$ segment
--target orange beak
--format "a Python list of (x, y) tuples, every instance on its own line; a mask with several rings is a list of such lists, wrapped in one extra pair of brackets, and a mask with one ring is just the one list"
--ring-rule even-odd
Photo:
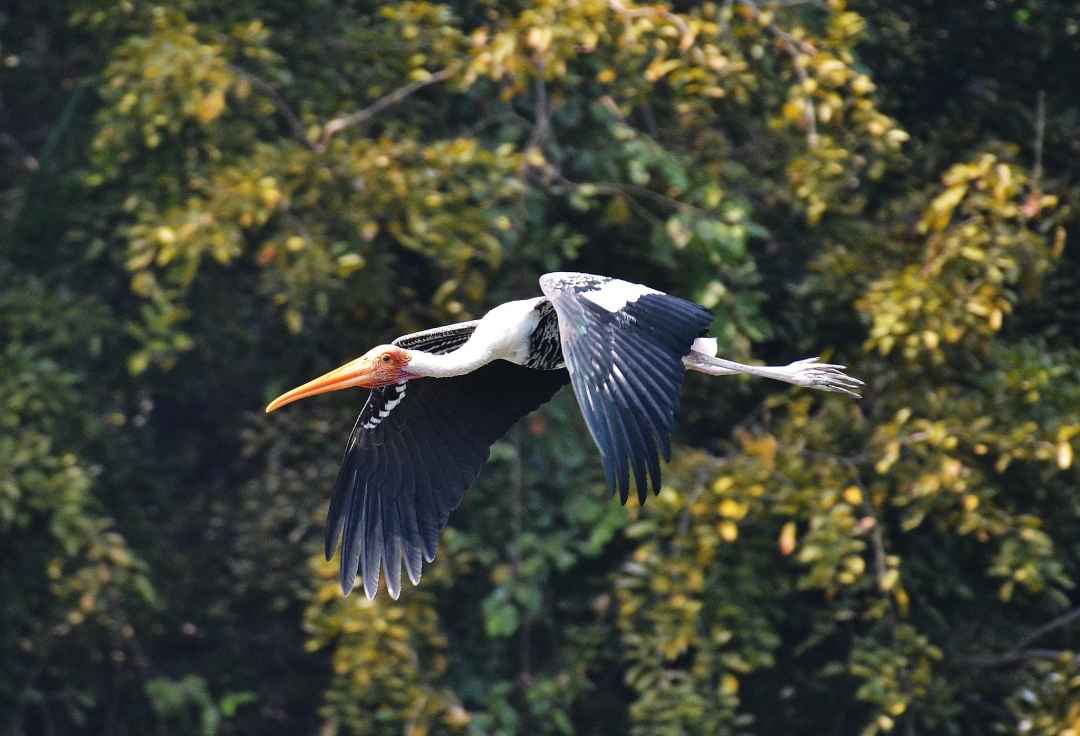
[(324, 393), (354, 387), (369, 387), (379, 383), (372, 359), (365, 357), (360, 357), (285, 393), (273, 400), (265, 409), (266, 413), (272, 412), (286, 405), (302, 399)]

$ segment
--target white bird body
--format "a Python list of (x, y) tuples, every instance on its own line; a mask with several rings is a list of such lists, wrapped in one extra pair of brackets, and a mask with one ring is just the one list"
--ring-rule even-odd
[(843, 373), (843, 366), (818, 363), (815, 357), (783, 366), (752, 366), (718, 358), (716, 339), (703, 336), (713, 316), (700, 306), (638, 284), (587, 274), (569, 272), (548, 274), (539, 279), (544, 296), (502, 303), (477, 320), (405, 335), (279, 397), (266, 408), (268, 412), (304, 397), (357, 385), (373, 389), (349, 439), (328, 515), (326, 553), (329, 560), (340, 539), (342, 544), (341, 588), (348, 594), (360, 574), (368, 597), (374, 597), (383, 568), (391, 597), (398, 597), (402, 563), (414, 585), (419, 582), (422, 562), (434, 560), (439, 533), (486, 460), (490, 445), (520, 418), (546, 402), (567, 382), (572, 386), (588, 428), (599, 449), (609, 487), (627, 501), (632, 476), (640, 501), (661, 488), (660, 456), (668, 460), (683, 373), (692, 370), (711, 375), (748, 374), (855, 396), (861, 382)]
[(482, 350), (486, 348), (493, 359), (500, 358), (522, 366), (529, 358), (529, 339), (538, 325), (540, 315), (536, 308), (546, 298), (537, 297), (529, 299), (511, 301), (495, 307), (485, 314), (477, 325), (476, 330), (463, 348), (475, 343)]

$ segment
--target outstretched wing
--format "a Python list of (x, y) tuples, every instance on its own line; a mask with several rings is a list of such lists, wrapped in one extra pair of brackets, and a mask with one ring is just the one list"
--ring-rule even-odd
[(473, 320), (465, 322), (442, 326), (401, 336), (395, 339), (392, 344), (407, 349), (415, 349), (435, 354), (444, 354), (457, 349), (467, 341), (473, 333), (479, 320)]
[(682, 359), (712, 322), (712, 314), (694, 303), (630, 282), (579, 273), (551, 273), (540, 277), (540, 286), (557, 311), (562, 350), (575, 394), (588, 427), (599, 448), (610, 489), (618, 488), (624, 504), (628, 497), (632, 469), (640, 502), (645, 503), (650, 477), (653, 490), (659, 493), (661, 482), (659, 454), (670, 460), (670, 435), (675, 420), (684, 370)]
[(360, 574), (367, 597), (375, 597), (382, 567), (390, 595), (396, 599), (400, 592), (402, 562), (414, 586), (420, 580), (423, 561), (431, 562), (435, 557), (439, 533), (488, 458), (490, 446), (522, 417), (548, 401), (569, 380), (565, 370), (536, 371), (499, 360), (463, 376), (435, 379), (416, 379), (373, 390), (350, 435), (329, 508), (325, 549), (328, 560), (342, 539), (341, 586), (347, 595)]

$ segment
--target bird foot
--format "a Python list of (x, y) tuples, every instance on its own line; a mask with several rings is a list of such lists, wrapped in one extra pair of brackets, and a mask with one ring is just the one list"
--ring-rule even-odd
[(793, 362), (781, 369), (787, 374), (791, 383), (799, 386), (832, 392), (843, 393), (858, 398), (862, 398), (858, 390), (865, 382), (844, 373), (846, 366), (842, 365), (819, 363), (820, 357), (814, 357)]

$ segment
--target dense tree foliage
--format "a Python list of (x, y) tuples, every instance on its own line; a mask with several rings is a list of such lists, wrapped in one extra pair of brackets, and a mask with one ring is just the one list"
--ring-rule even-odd
[[(44, 0), (0, 10), (0, 510), (0, 715), (5, 733), (678, 734), (1080, 733), (1080, 616), (1073, 587), (1080, 573), (1080, 319), (1080, 261), (1065, 241), (1080, 203), (1079, 8), (1043, 0), (936, 2), (741, 0), (649, 6), (627, 0), (435, 2)], [(739, 379), (688, 377), (675, 455), (663, 492), (641, 508), (605, 496), (599, 463), (569, 392), (510, 431), (442, 537), (437, 562), (398, 601), (340, 596), (334, 562), (321, 560), (320, 528), (342, 443), (363, 395), (338, 395), (265, 417), (267, 399), (402, 332), (479, 315), (492, 304), (537, 293), (536, 276), (563, 267), (620, 276), (695, 299), (716, 312), (714, 332), (730, 357), (784, 362), (823, 351), (868, 383), (863, 401)]]

